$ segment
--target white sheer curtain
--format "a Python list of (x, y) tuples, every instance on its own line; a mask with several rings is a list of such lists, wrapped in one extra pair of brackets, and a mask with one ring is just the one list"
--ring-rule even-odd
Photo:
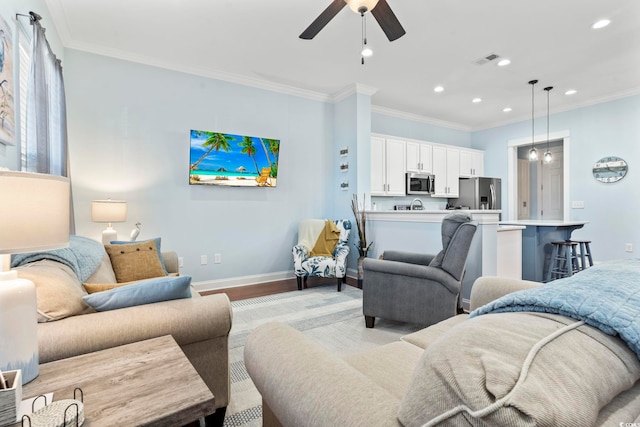
[[(66, 103), (63, 76), (61, 62), (52, 51), (45, 36), (45, 30), (40, 24), (41, 17), (34, 12), (30, 12), (33, 33), (31, 43), (31, 62), (27, 86), (25, 163), (22, 168), (28, 171), (70, 177), (67, 144)], [(71, 201), (71, 231), (75, 232), (73, 213), (73, 204)]]

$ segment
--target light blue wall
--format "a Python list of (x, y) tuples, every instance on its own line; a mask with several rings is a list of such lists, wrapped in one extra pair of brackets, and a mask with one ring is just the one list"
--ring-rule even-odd
[[(104, 225), (90, 222), (90, 200), (109, 197), (127, 200), (129, 208), (127, 223), (113, 224), (121, 237), (127, 237), (136, 222), (143, 223), (140, 239), (162, 236), (164, 248), (177, 251), (184, 259), (183, 273), (192, 275), (195, 281), (211, 280), (292, 271), (291, 248), (297, 240), (297, 224), (301, 218), (327, 216), (333, 209), (335, 193), (326, 188), (337, 174), (336, 152), (333, 142), (333, 105), (152, 67), (67, 49), (65, 71), (71, 168), (78, 234), (98, 238)], [(279, 172), (277, 188), (217, 188), (188, 185), (190, 128), (281, 139)], [(214, 253), (222, 254), (222, 264), (213, 264)], [(209, 265), (200, 266), (200, 255), (208, 255)]]
[[(350, 217), (351, 194), (368, 192), (368, 134), (372, 132), (485, 150), (485, 175), (507, 178), (507, 141), (530, 135), (530, 123), (526, 121), (483, 131), (467, 132), (371, 112), (370, 97), (358, 93), (334, 105), (70, 50), (63, 51), (43, 0), (10, 0), (0, 4), (0, 13), (10, 22), (16, 14), (34, 10), (43, 15), (48, 38), (56, 54), (63, 59), (68, 107), (71, 166), (78, 233), (98, 238), (103, 225), (90, 222), (90, 200), (107, 197), (129, 200), (128, 222), (114, 225), (121, 237), (126, 237), (136, 221), (143, 222), (141, 238), (162, 236), (164, 248), (178, 251), (185, 261), (183, 272), (201, 281), (292, 271), (290, 248), (295, 243), (299, 219), (310, 217)], [(624, 243), (640, 244), (635, 218), (640, 210), (638, 192), (640, 178), (636, 172), (640, 135), (640, 95), (551, 115), (551, 132), (567, 130), (571, 133), (571, 200), (584, 200), (586, 209), (570, 211), (573, 219), (585, 219), (591, 223), (574, 235), (591, 239), (597, 260), (633, 256), (624, 252)], [(281, 139), (281, 164), (277, 189), (189, 187), (188, 183), (188, 130), (194, 128), (277, 138)], [(599, 158), (611, 155), (621, 156), (630, 163), (628, 176), (617, 184), (600, 184), (591, 177), (591, 167)], [(346, 144), (350, 149), (348, 178), (351, 190), (341, 192), (338, 149)], [(0, 165), (16, 169), (17, 149), (0, 144)], [(444, 207), (445, 199), (426, 202), (428, 207)], [(408, 198), (384, 198), (390, 204), (409, 202)], [(222, 264), (213, 264), (213, 253), (222, 253)], [(209, 265), (199, 266), (200, 256), (209, 256)]]
[[(570, 131), (570, 200), (585, 202), (585, 209), (571, 209), (571, 219), (590, 221), (583, 229), (574, 233), (572, 237), (592, 240), (592, 252), (598, 261), (634, 257), (640, 249), (640, 227), (636, 226), (640, 207), (640, 175), (637, 171), (640, 165), (640, 94), (578, 109), (550, 115), (550, 132)], [(473, 148), (485, 150), (485, 175), (507, 179), (507, 141), (526, 137), (531, 134), (530, 123), (525, 121), (501, 127), (471, 133), (471, 144)], [(629, 171), (626, 177), (617, 183), (605, 184), (596, 181), (590, 172), (595, 162), (606, 156), (618, 156), (629, 162)], [(625, 253), (625, 243), (633, 243), (637, 252)], [(503, 206), (507, 206), (506, 184), (503, 184)], [(543, 133), (541, 127), (536, 133)]]

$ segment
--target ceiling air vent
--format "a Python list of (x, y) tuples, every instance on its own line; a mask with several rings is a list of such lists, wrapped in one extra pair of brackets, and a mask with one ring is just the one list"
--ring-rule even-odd
[(477, 65), (483, 65), (496, 59), (499, 58), (499, 55), (493, 53), (488, 55), (487, 55), (478, 59), (474, 61), (473, 62)]

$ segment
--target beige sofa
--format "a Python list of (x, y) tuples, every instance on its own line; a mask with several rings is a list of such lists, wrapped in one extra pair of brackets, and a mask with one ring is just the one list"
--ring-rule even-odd
[[(470, 319), (464, 314), (453, 317), (374, 350), (341, 358), (330, 353), (296, 330), (284, 324), (271, 323), (260, 326), (250, 334), (245, 347), (245, 365), (263, 399), (263, 425), (268, 426), (366, 426), (370, 427), (447, 425), (508, 426), (618, 425), (640, 421), (640, 361), (623, 341), (585, 325), (573, 325), (574, 320), (559, 315), (520, 312), (483, 315)], [(477, 280), (472, 289), (471, 310), (510, 292), (540, 285), (533, 282), (486, 277)]]
[[(208, 423), (221, 425), (230, 395), (228, 349), (228, 337), (232, 321), (232, 310), (228, 297), (224, 294), (201, 296), (192, 288), (192, 298), (178, 299), (106, 311), (96, 312), (81, 301), (81, 296), (86, 294), (77, 276), (71, 268), (53, 260), (42, 260), (16, 268), (19, 275), (30, 279), (36, 283), (39, 315), (45, 314), (59, 319), (38, 324), (39, 353), (40, 363), (44, 363), (165, 335), (172, 335), (194, 367), (215, 396), (216, 413), (207, 417)], [(115, 277), (107, 255), (95, 273), (88, 279), (87, 283), (114, 282)], [(178, 274), (178, 258), (175, 252), (162, 253), (167, 272), (174, 275)], [(54, 303), (54, 292), (68, 292), (65, 301)]]

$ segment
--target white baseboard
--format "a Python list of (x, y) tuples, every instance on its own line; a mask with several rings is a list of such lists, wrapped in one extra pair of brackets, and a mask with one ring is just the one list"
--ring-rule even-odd
[[(283, 271), (281, 272), (269, 273), (256, 275), (242, 276), (223, 279), (192, 282), (193, 287), (199, 292), (203, 292), (220, 289), (238, 287), (258, 284), (291, 279), (295, 278), (293, 271)], [(347, 269), (347, 276), (353, 278), (357, 278), (357, 270)]]

